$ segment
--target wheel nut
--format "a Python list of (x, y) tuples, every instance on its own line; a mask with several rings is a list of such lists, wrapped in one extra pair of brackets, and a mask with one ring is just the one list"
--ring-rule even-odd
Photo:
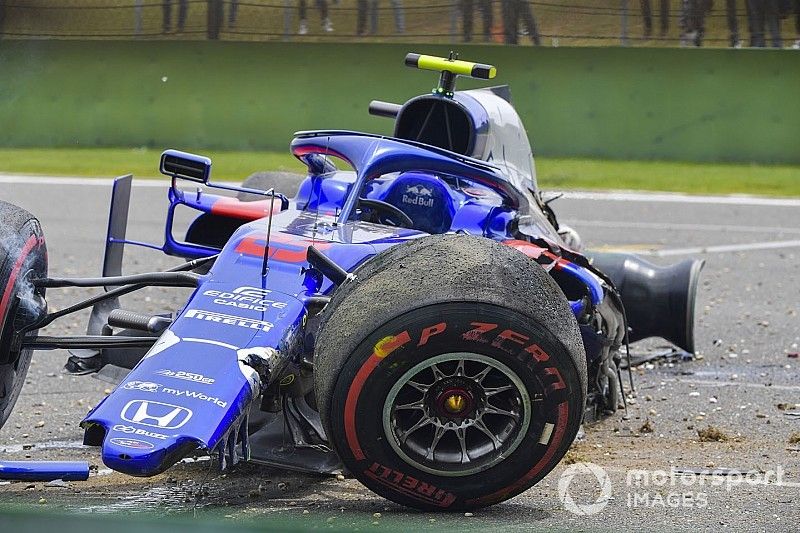
[(467, 400), (463, 395), (457, 394), (452, 394), (445, 399), (444, 405), (446, 410), (452, 414), (456, 414), (462, 412), (465, 408), (467, 404)]

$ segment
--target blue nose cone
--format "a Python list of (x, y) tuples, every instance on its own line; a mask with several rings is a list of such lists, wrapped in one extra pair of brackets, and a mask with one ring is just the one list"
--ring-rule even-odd
[(171, 439), (154, 444), (151, 438), (144, 437), (134, 433), (121, 436), (117, 433), (108, 432), (102, 447), (102, 459), (105, 465), (114, 470), (133, 476), (150, 476), (155, 475), (167, 469), (173, 464), (202, 446), (198, 440), (184, 437)]

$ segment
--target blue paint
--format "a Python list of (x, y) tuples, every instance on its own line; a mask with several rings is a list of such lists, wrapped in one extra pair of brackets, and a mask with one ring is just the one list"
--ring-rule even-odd
[(0, 479), (5, 480), (30, 481), (51, 481), (55, 480), (76, 481), (82, 481), (89, 478), (89, 464), (84, 462), (38, 461), (10, 461), (0, 460)]
[[(169, 189), (163, 252), (188, 259), (220, 254), (161, 338), (121, 384), (86, 416), (82, 426), (101, 448), (104, 463), (115, 470), (138, 476), (155, 475), (194, 451), (212, 451), (240, 427), (263, 386), (251, 368), (240, 362), (244, 354), (271, 347), (282, 355), (270, 379), (299, 366), (305, 350), (308, 299), (331, 293), (334, 286), (306, 263), (307, 248), (311, 245), (349, 272), (373, 256), (397, 244), (433, 233), (456, 232), (482, 236), (501, 242), (519, 238), (514, 229), (517, 216), (526, 212), (532, 199), (529, 192), (520, 190), (492, 164), (413, 142), (350, 132), (308, 132), (299, 134), (292, 143), (292, 152), (308, 166), (309, 173), (294, 199), (281, 199), (278, 210), (271, 218), (267, 273), (261, 275), (269, 220), (240, 212), (242, 223), (221, 250), (180, 241), (173, 234), (174, 213), (181, 205), (213, 216), (230, 207), (231, 199), (203, 192), (181, 190), (174, 178)], [(413, 230), (361, 221), (360, 197), (384, 201), (402, 209), (416, 222)], [(601, 303), (604, 295), (601, 281), (588, 270), (562, 259), (554, 267), (584, 284), (592, 307)], [(323, 155), (345, 161), (353, 170), (337, 170)], [(583, 300), (569, 303), (576, 317), (587, 311)], [(584, 330), (584, 341), (593, 346), (596, 340)], [(477, 124), (485, 128), (486, 118), (477, 117)], [(124, 241), (136, 245), (159, 247), (135, 241)], [(476, 107), (476, 102), (464, 101), (466, 108)]]

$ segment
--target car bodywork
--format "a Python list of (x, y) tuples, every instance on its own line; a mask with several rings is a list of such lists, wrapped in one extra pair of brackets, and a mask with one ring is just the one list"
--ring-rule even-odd
[[(360, 265), (394, 245), (436, 233), (466, 233), (497, 241), (516, 249), (542, 265), (558, 283), (576, 317), (585, 348), (590, 379), (587, 418), (614, 411), (622, 400), (620, 367), (630, 328), (637, 338), (661, 335), (692, 351), (691, 321), (698, 262), (662, 270), (632, 257), (599, 259), (621, 272), (615, 281), (593, 263), (590, 256), (570, 247), (561, 236), (558, 223), (537, 185), (532, 149), (507, 87), (418, 96), (402, 106), (373, 102), (374, 113), (395, 118), (394, 137), (346, 131), (299, 132), (291, 143), (291, 152), (307, 166), (308, 174), (294, 199), (270, 191), (247, 191), (264, 195), (262, 200), (248, 202), (184, 186), (194, 181), (209, 189), (247, 190), (210, 181), (211, 160), (171, 149), (162, 156), (161, 171), (172, 178), (163, 246), (141, 243), (125, 238), (131, 176), (117, 178), (113, 190), (103, 276), (79, 286), (104, 286), (109, 290), (66, 311), (94, 306), (87, 336), (72, 339), (31, 334), (64, 314), (43, 312), (19, 337), (18, 342), (37, 349), (71, 348), (67, 370), (76, 374), (100, 373), (119, 382), (116, 388), (83, 419), (86, 444), (100, 447), (103, 462), (112, 469), (136, 476), (152, 476), (198, 451), (216, 454), (222, 468), (244, 459), (299, 470), (334, 473), (342, 467), (328, 443), (316, 409), (312, 384), (316, 323), (334, 290)], [(119, 309), (118, 295), (152, 284), (194, 288), (184, 306), (161, 315), (145, 316)], [(125, 245), (146, 245), (189, 261), (174, 272), (122, 277), (122, 254)], [(176, 237), (173, 224), (179, 207), (199, 211), (184, 240)], [(629, 285), (630, 305), (646, 307), (647, 325), (628, 324), (624, 291), (614, 283)], [(382, 203), (391, 205), (412, 220), (410, 227), (391, 226), (382, 215)], [(71, 286), (78, 281), (51, 279), (33, 281), (39, 287)], [(643, 299), (641, 288), (655, 285), (664, 285)]]

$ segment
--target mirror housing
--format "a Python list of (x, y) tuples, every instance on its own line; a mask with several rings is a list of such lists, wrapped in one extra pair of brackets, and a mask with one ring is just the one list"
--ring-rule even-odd
[(171, 149), (163, 152), (160, 161), (160, 172), (165, 175), (200, 183), (207, 184), (210, 178), (212, 162), (209, 158), (198, 155)]

